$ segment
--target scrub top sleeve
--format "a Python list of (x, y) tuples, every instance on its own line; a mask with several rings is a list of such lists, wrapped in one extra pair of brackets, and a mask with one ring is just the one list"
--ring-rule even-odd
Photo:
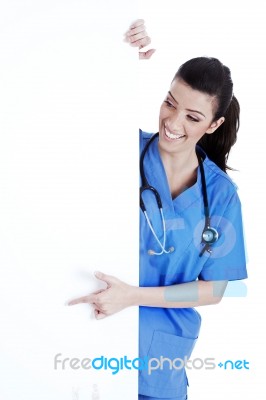
[(219, 220), (218, 226), (216, 228), (219, 234), (219, 239), (212, 247), (212, 252), (209, 256), (205, 251), (204, 257), (209, 257), (197, 279), (204, 280), (238, 280), (247, 278), (246, 263), (246, 256), (241, 209), (241, 204), (237, 192), (235, 191), (228, 204), (225, 212), (222, 216), (216, 215), (215, 219)]

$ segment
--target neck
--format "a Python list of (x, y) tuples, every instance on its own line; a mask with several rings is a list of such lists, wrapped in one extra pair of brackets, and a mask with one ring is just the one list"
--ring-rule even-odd
[(165, 151), (159, 147), (159, 150), (166, 174), (172, 198), (176, 197), (186, 189), (192, 186), (197, 180), (197, 174), (198, 160), (195, 149), (183, 151), (172, 153)]
[(163, 163), (165, 168), (170, 172), (179, 174), (186, 171), (195, 171), (195, 170), (198, 166), (198, 160), (195, 149), (183, 150), (179, 152), (175, 152), (171, 153), (166, 151), (160, 147), (160, 143), (159, 146), (159, 152)]

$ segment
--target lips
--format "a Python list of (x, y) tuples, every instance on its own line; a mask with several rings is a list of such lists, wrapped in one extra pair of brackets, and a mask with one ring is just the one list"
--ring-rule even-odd
[(168, 131), (166, 127), (164, 127), (165, 133), (165, 135), (168, 139), (173, 140), (179, 140), (185, 136), (186, 135), (175, 134), (169, 131), (169, 129)]

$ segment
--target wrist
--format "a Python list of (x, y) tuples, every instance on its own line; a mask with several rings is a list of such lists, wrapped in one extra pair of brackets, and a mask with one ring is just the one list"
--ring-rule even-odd
[(131, 305), (138, 306), (161, 306), (161, 305), (164, 301), (164, 287), (145, 287), (131, 286), (131, 292), (130, 296), (131, 300)]
[(130, 286), (129, 289), (129, 305), (132, 306), (139, 306), (141, 303), (141, 288), (137, 286)]

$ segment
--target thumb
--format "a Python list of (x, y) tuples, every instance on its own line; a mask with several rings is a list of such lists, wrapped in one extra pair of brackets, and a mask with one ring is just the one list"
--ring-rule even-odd
[(139, 59), (147, 59), (151, 58), (151, 56), (155, 53), (156, 49), (151, 49), (145, 52), (139, 52)]
[(94, 315), (95, 313), (95, 318), (98, 320), (102, 319), (106, 317), (106, 315), (98, 310), (95, 310)]
[(94, 273), (95, 277), (107, 283), (108, 286), (111, 286), (112, 283), (114, 283), (114, 277), (111, 276), (103, 273), (99, 271), (95, 271)]

